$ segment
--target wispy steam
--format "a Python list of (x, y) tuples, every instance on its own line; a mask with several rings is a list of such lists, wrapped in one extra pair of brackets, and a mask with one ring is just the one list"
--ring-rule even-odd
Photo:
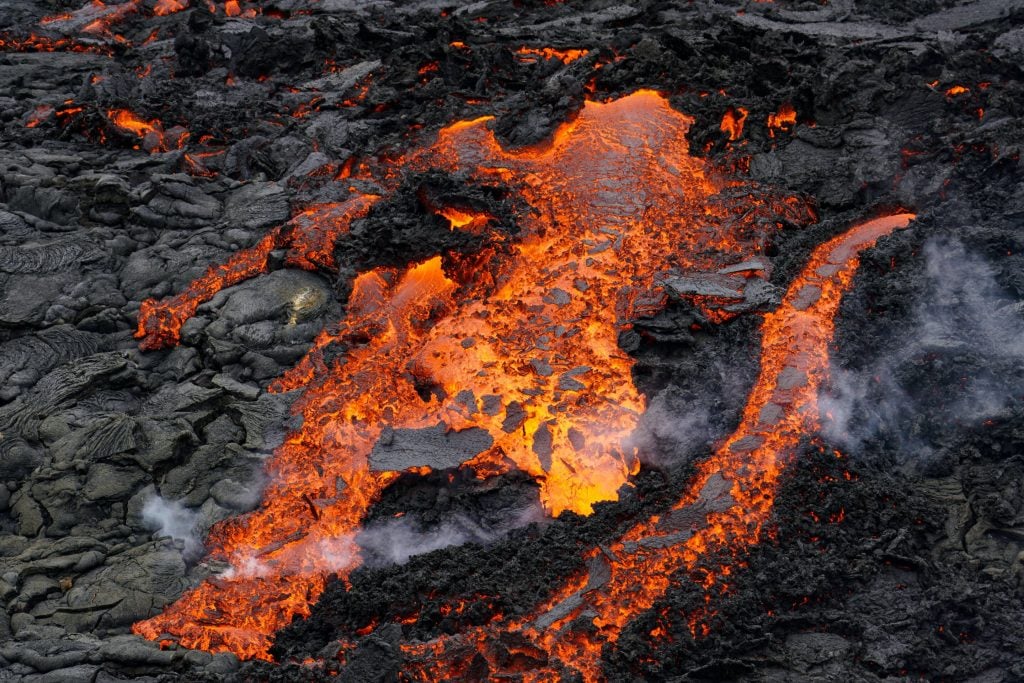
[[(319, 540), (314, 547), (303, 541), (292, 549), (307, 562), (315, 558), (316, 566), (324, 571), (339, 572), (350, 570), (360, 565), (381, 566), (405, 563), (412, 557), (448, 547), (472, 543), (488, 543), (499, 539), (513, 530), (544, 519), (543, 509), (537, 504), (510, 511), (509, 515), (497, 523), (477, 521), (464, 514), (455, 515), (439, 525), (423, 528), (409, 517), (394, 518), (371, 523), (354, 534), (342, 534), (335, 538)], [(234, 556), (231, 567), (221, 576), (228, 579), (269, 576), (278, 572), (281, 567), (270, 565), (252, 554)]]
[(927, 455), (934, 426), (949, 421), (970, 425), (998, 416), (1024, 395), (1024, 322), (1021, 306), (1005, 293), (996, 280), (993, 267), (981, 257), (968, 251), (961, 242), (935, 238), (924, 245), (926, 287), (913, 316), (914, 328), (898, 336), (893, 347), (859, 373), (833, 368), (829, 392), (821, 396), (824, 434), (837, 445), (855, 452), (867, 441), (880, 438), (892, 444), (900, 453), (900, 461)]
[[(656, 467), (671, 468), (707, 452), (712, 442), (721, 435), (712, 418), (708, 405), (688, 397), (680, 390), (670, 386), (653, 397), (626, 445), (638, 447), (642, 461)], [(728, 391), (742, 392), (738, 389), (724, 388)]]
[(189, 558), (196, 558), (202, 551), (202, 544), (198, 536), (197, 528), (199, 520), (199, 514), (195, 511), (187, 508), (176, 501), (168, 501), (157, 495), (147, 500), (142, 509), (142, 521), (146, 527), (153, 530), (159, 536), (169, 537), (184, 544), (184, 555)]
[(436, 526), (421, 530), (409, 517), (396, 518), (370, 524), (357, 534), (356, 539), (369, 565), (405, 564), (411, 557), (443, 548), (471, 543), (488, 543), (504, 536), (514, 529), (539, 521), (544, 517), (542, 509), (537, 505), (521, 509), (498, 525), (485, 525), (465, 515), (456, 515)]

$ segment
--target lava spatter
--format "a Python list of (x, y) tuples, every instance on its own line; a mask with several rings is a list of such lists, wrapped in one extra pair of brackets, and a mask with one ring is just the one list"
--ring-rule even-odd
[[(307, 356), (273, 385), (277, 390), (305, 389), (295, 408), (304, 421), (276, 452), (269, 466), (270, 482), (259, 510), (215, 527), (209, 539), (212, 555), (233, 565), (227, 575), (204, 582), (161, 615), (133, 627), (149, 639), (172, 633), (186, 646), (231, 651), (245, 657), (265, 657), (270, 635), (297, 614), (307, 614), (330, 572), (345, 574), (360, 562), (354, 538), (364, 514), (398, 473), (375, 468), (372, 453), (385, 430), (440, 428), (454, 434), (474, 428), (489, 442), (465, 463), (482, 477), (517, 467), (539, 483), (542, 504), (551, 516), (567, 510), (589, 515), (595, 502), (613, 500), (639, 464), (633, 451), (623, 446), (646, 405), (631, 380), (633, 360), (619, 348), (618, 338), (642, 308), (665, 301), (655, 277), (669, 269), (714, 270), (759, 254), (768, 235), (759, 217), (800, 214), (793, 206), (745, 194), (742, 207), (726, 189), (741, 183), (718, 177), (703, 161), (690, 156), (685, 135), (692, 120), (676, 111), (655, 91), (641, 91), (607, 103), (589, 103), (542, 144), (518, 150), (503, 149), (488, 126), (489, 118), (456, 123), (440, 131), (436, 142), (383, 170), (375, 180), (390, 193), (404, 171), (435, 169), (467, 172), (474, 181), (498, 181), (519, 189), (534, 212), (523, 218), (518, 238), (500, 250), (484, 247), (471, 268), (436, 257), (403, 269), (379, 268), (357, 276), (342, 325), (322, 333)], [(334, 240), (381, 197), (359, 195), (339, 206), (313, 209), (203, 276), (175, 298), (142, 304), (138, 332), (143, 349), (176, 344), (181, 324), (215, 291), (267, 270), (269, 251), (286, 247), (291, 266), (329, 268)], [(328, 359), (328, 346), (346, 349), (342, 362)], [(465, 217), (441, 210), (456, 229)]]

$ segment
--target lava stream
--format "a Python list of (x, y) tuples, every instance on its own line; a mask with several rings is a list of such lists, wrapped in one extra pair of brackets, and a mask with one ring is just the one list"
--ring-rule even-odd
[[(599, 666), (604, 645), (616, 642), (622, 629), (664, 595), (677, 571), (692, 569), (699, 558), (714, 549), (726, 549), (734, 555), (758, 541), (773, 504), (775, 487), (787, 459), (801, 438), (816, 432), (819, 425), (818, 392), (828, 373), (828, 347), (834, 332), (834, 320), (843, 293), (848, 289), (859, 264), (859, 253), (892, 231), (906, 227), (915, 216), (904, 213), (876, 219), (856, 226), (817, 248), (775, 311), (766, 315), (762, 328), (761, 370), (744, 409), (740, 425), (711, 457), (702, 462), (689, 490), (668, 514), (640, 523), (607, 548), (592, 551), (587, 574), (569, 580), (545, 607), (529, 618), (503, 627), (484, 627), (453, 638), (403, 647), (409, 661), (406, 673), (418, 680), (455, 680), (466, 676), (471, 666), (479, 677), (483, 655), (490, 675), (521, 673), (529, 681), (560, 681), (563, 671), (578, 671), (588, 683), (603, 680)], [(731, 571), (728, 564), (707, 575), (703, 588), (710, 589)], [(521, 660), (507, 665), (509, 650), (522, 652), (538, 666), (525, 668)], [(702, 613), (691, 616), (691, 627), (698, 630)]]
[[(718, 176), (701, 160), (690, 156), (685, 135), (692, 120), (676, 111), (655, 91), (641, 91), (609, 103), (589, 103), (547, 142), (521, 150), (504, 150), (488, 127), (489, 118), (455, 123), (439, 132), (437, 142), (371, 177), (388, 195), (407, 170), (465, 171), (473, 181), (516, 187), (534, 211), (523, 217), (516, 240), (492, 228), (475, 254), (436, 257), (404, 269), (377, 268), (357, 276), (342, 325), (321, 334), (306, 358), (272, 385), (276, 390), (305, 389), (294, 408), (304, 419), (269, 461), (270, 484), (258, 511), (216, 526), (208, 539), (213, 557), (231, 562), (231, 572), (200, 585), (158, 616), (135, 625), (134, 631), (153, 639), (171, 635), (188, 647), (233, 651), (244, 657), (265, 657), (272, 633), (309, 609), (331, 573), (345, 574), (360, 563), (354, 536), (365, 513), (397, 474), (372, 465), (374, 449), (391, 430), (437, 428), (453, 434), (469, 430), (490, 444), (466, 463), (481, 479), (517, 467), (537, 480), (544, 509), (553, 516), (567, 510), (589, 515), (595, 502), (614, 500), (638, 464), (634, 452), (621, 447), (646, 405), (631, 380), (633, 360), (619, 348), (618, 338), (640, 311), (658, 308), (667, 298), (655, 287), (656, 275), (670, 269), (713, 271), (759, 254), (769, 233), (783, 221), (810, 222), (800, 202), (776, 201)], [(331, 269), (334, 242), (381, 197), (359, 194), (342, 204), (311, 209), (203, 276), (174, 298), (142, 303), (138, 334), (145, 349), (177, 344), (181, 324), (218, 290), (267, 270), (270, 251), (287, 247), (289, 266)], [(445, 211), (453, 229), (482, 230), (479, 222)], [(343, 350), (342, 361), (329, 361), (328, 347)]]

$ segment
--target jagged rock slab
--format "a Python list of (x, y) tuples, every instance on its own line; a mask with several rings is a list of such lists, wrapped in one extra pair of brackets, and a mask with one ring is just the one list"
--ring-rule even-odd
[(369, 457), (371, 468), (380, 471), (400, 471), (415, 467), (429, 467), (433, 469), (445, 469), (457, 467), (491, 447), (493, 439), (485, 430), (474, 428), (453, 432), (442, 422), (433, 427), (418, 429), (387, 429), (378, 440)]

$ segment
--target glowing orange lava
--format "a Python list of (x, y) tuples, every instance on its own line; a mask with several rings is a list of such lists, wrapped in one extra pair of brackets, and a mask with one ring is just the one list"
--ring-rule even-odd
[(160, 128), (162, 128), (157, 120), (148, 122), (141, 119), (130, 111), (122, 109), (108, 110), (108, 117), (114, 125), (123, 130), (134, 134), (140, 137), (144, 137), (149, 134), (154, 133), (161, 133)]
[[(436, 257), (402, 270), (379, 268), (357, 276), (342, 325), (320, 335), (306, 358), (271, 386), (273, 390), (305, 389), (295, 406), (303, 423), (275, 453), (269, 467), (271, 481), (259, 510), (215, 527), (209, 538), (212, 556), (232, 563), (230, 573), (199, 585), (161, 615), (135, 625), (134, 631), (154, 640), (172, 634), (188, 647), (233, 651), (244, 657), (265, 657), (270, 635), (297, 614), (307, 614), (330, 572), (345, 574), (360, 563), (354, 535), (365, 512), (398, 473), (372, 470), (368, 457), (386, 428), (442, 428), (451, 432), (473, 428), (485, 432), (492, 445), (467, 462), (481, 478), (516, 467), (536, 479), (545, 511), (589, 514), (597, 501), (612, 501), (638, 466), (634, 451), (622, 447), (646, 405), (631, 380), (633, 360), (619, 348), (618, 337), (639, 314), (659, 309), (667, 297), (655, 285), (656, 275), (669, 269), (714, 270), (757, 254), (782, 213), (794, 222), (807, 222), (805, 207), (746, 194), (737, 205), (737, 183), (717, 178), (702, 161), (690, 156), (685, 135), (692, 120), (673, 110), (659, 93), (644, 90), (610, 103), (589, 103), (542, 144), (519, 150), (504, 150), (488, 127), (489, 117), (456, 123), (440, 131), (436, 143), (381, 171), (377, 180), (390, 193), (406, 170), (466, 171), (478, 182), (502, 182), (517, 188), (534, 211), (523, 217), (516, 240), (460, 209), (442, 210), (454, 229), (472, 225), (488, 239), (477, 254)], [(142, 303), (138, 334), (146, 350), (176, 344), (182, 323), (218, 290), (266, 270), (270, 250), (287, 249), (287, 263), (300, 267), (330, 267), (334, 241), (380, 197), (357, 195), (343, 204), (311, 209), (207, 273), (176, 298)], [(326, 361), (325, 347), (345, 348), (344, 361)]]
[(113, 49), (108, 45), (89, 44), (69, 38), (54, 38), (32, 34), (22, 37), (15, 37), (8, 34), (0, 34), (0, 52), (6, 51), (19, 52), (75, 52), (92, 53), (107, 56), (113, 55)]
[(797, 123), (797, 115), (795, 110), (790, 103), (785, 103), (780, 106), (778, 111), (769, 114), (767, 120), (767, 125), (770, 137), (775, 137), (775, 131), (788, 131)]
[(157, 2), (153, 9), (153, 13), (157, 16), (163, 16), (178, 12), (188, 8), (189, 6), (189, 0), (157, 0)]
[[(860, 224), (817, 248), (801, 273), (791, 284), (779, 308), (765, 316), (762, 331), (761, 371), (746, 404), (739, 427), (698, 469), (697, 475), (686, 493), (670, 512), (637, 525), (608, 547), (594, 550), (589, 557), (589, 572), (573, 578), (538, 612), (509, 624), (478, 628), (459, 636), (402, 647), (410, 661), (405, 672), (416, 681), (457, 680), (473, 665), (479, 672), (479, 656), (486, 658), (491, 679), (522, 672), (525, 681), (558, 681), (563, 673), (579, 672), (587, 683), (604, 680), (599, 666), (603, 646), (616, 642), (624, 626), (653, 606), (675, 580), (672, 574), (693, 568), (699, 558), (713, 549), (726, 549), (734, 556), (758, 541), (773, 506), (775, 488), (785, 463), (802, 437), (815, 433), (819, 424), (817, 395), (828, 374), (828, 349), (841, 296), (848, 289), (859, 264), (858, 254), (882, 236), (907, 226), (913, 214), (898, 214)], [(494, 645), (512, 641), (536, 663), (524, 671), (522, 663), (510, 663)], [(731, 565), (724, 565), (702, 576), (702, 586), (709, 594), (731, 571)], [(700, 611), (688, 619), (695, 636), (707, 635), (704, 620), (711, 612)], [(520, 640), (508, 639), (514, 632)]]
[(41, 124), (43, 121), (53, 113), (55, 107), (48, 105), (37, 105), (28, 119), (25, 125), (28, 128), (34, 128)]
[(741, 107), (737, 108), (730, 107), (723, 116), (720, 126), (720, 130), (729, 136), (729, 141), (734, 141), (742, 136), (745, 122), (749, 113), (747, 109)]
[(589, 54), (589, 50), (583, 49), (557, 49), (549, 47), (536, 48), (523, 46), (514, 52), (523, 61), (532, 62), (536, 62), (539, 58), (544, 60), (553, 59), (557, 59), (561, 61), (566, 65)]
[(116, 128), (125, 133), (134, 135), (138, 137), (146, 149), (153, 153), (167, 151), (172, 148), (182, 148), (190, 134), (180, 127), (169, 131), (165, 131), (162, 123), (157, 119), (146, 121), (130, 111), (125, 109), (112, 109), (107, 111), (107, 117)]

